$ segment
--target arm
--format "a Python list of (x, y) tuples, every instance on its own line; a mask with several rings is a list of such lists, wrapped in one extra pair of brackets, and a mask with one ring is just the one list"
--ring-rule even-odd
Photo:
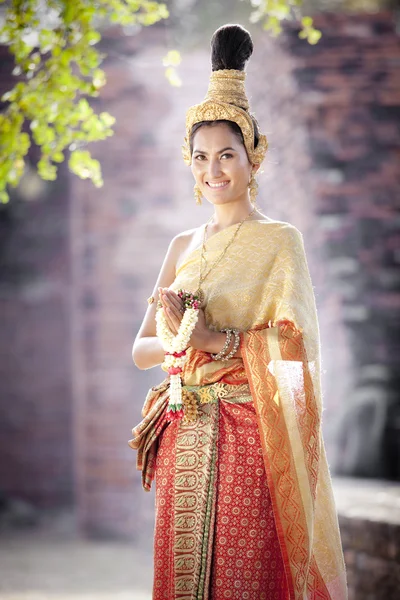
[[(204, 310), (199, 310), (199, 317), (190, 339), (190, 346), (204, 352), (216, 354), (221, 350), (225, 343), (226, 337), (226, 333), (211, 330), (206, 324)], [(163, 304), (166, 308), (167, 314), (167, 319), (171, 330), (175, 335), (178, 331), (182, 316), (179, 309), (181, 305), (180, 300), (174, 291), (166, 289), (161, 291), (161, 299)], [(241, 357), (241, 350), (238, 348), (233, 357)], [(232, 337), (227, 353), (230, 351), (234, 344), (234, 338)]]
[[(164, 359), (164, 351), (160, 342), (156, 335), (152, 336), (151, 335), (140, 337), (141, 332), (144, 331), (145, 322), (144, 320), (142, 327), (137, 336), (134, 344), (132, 353), (133, 359), (137, 367), (141, 369), (147, 369), (162, 363)], [(206, 336), (202, 336), (202, 340), (199, 347), (196, 343), (196, 348), (205, 352), (217, 354), (224, 345), (226, 337), (226, 333), (216, 332), (208, 329)], [(146, 313), (154, 314), (153, 318), (154, 322), (154, 331), (155, 329), (155, 309), (156, 303), (153, 303)], [(233, 357), (235, 358), (241, 357), (240, 345)], [(229, 350), (233, 344), (233, 337), (231, 343)], [(165, 303), (168, 304), (168, 299)]]
[[(153, 292), (155, 302), (149, 305), (142, 324), (133, 344), (132, 357), (135, 364), (139, 369), (143, 370), (151, 368), (162, 363), (164, 359), (164, 351), (160, 341), (156, 335), (156, 325), (155, 318), (157, 302), (159, 299), (158, 289), (171, 285), (175, 278), (175, 267), (179, 256), (183, 248), (184, 238), (181, 236), (177, 236), (171, 241)], [(224, 345), (226, 337), (225, 333), (216, 332), (204, 327), (203, 324), (191, 345), (206, 352), (213, 353), (218, 353)], [(164, 298), (163, 303), (175, 312), (176, 319), (180, 319), (181, 315), (175, 311), (173, 297), (168, 300), (168, 293)], [(234, 356), (236, 358), (242, 355), (239, 347)]]
[(169, 287), (175, 279), (175, 267), (179, 256), (182, 250), (184, 238), (181, 236), (176, 236), (170, 244), (162, 266), (152, 294), (156, 301), (151, 304), (149, 304), (141, 326), (133, 344), (132, 353), (132, 357), (135, 364), (139, 369), (143, 370), (151, 368), (162, 363), (164, 359), (164, 351), (160, 342), (156, 335), (156, 323), (155, 318), (157, 302), (159, 300), (158, 287)]

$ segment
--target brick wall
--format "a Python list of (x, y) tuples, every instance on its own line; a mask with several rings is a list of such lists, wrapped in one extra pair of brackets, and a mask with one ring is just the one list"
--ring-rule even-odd
[[(57, 506), (71, 503), (73, 492), (72, 457), (70, 343), (69, 338), (70, 296), (69, 223), (69, 181), (65, 166), (61, 167), (59, 180), (53, 184), (46, 184), (33, 175), (32, 163), (37, 157), (34, 148), (30, 154), (29, 171), (9, 204), (0, 206), (0, 383), (0, 493), (25, 498), (40, 506)], [(12, 63), (4, 48), (0, 48), (0, 95), (11, 86)]]
[[(316, 21), (324, 35), (316, 47), (301, 43), (295, 30), (287, 35), (285, 46), (289, 54), (296, 57), (295, 78), (302, 121), (306, 127), (315, 201), (316, 224), (323, 244), (325, 276), (320, 289), (323, 308), (324, 354), (328, 372), (326, 382), (328, 412), (325, 417), (335, 424), (330, 430), (336, 440), (331, 456), (334, 468), (339, 473), (374, 477), (400, 478), (400, 408), (397, 362), (399, 343), (400, 278), (398, 269), (400, 241), (399, 234), (398, 199), (400, 195), (400, 44), (394, 13), (347, 16), (338, 14), (319, 15)], [(352, 402), (340, 402), (341, 409), (338, 413), (333, 398), (338, 392), (341, 398), (351, 395)]]
[(155, 27), (134, 38), (109, 37), (105, 42), (109, 56), (106, 66), (108, 83), (100, 101), (102, 109), (107, 109), (117, 117), (116, 134), (105, 144), (99, 144), (93, 152), (102, 161), (105, 185), (100, 191), (79, 180), (73, 181), (72, 246), (75, 296), (73, 322), (74, 390), (78, 506), (84, 526), (94, 535), (131, 535), (142, 523), (147, 510), (148, 522), (152, 517), (152, 503), (149, 496), (141, 492), (139, 475), (135, 472), (135, 456), (127, 444), (133, 425), (140, 419), (140, 411), (147, 389), (161, 378), (162, 371), (139, 372), (133, 365), (131, 357), (132, 344), (144, 312), (159, 266), (176, 226), (173, 215), (178, 206), (174, 173), (179, 147), (168, 123), (175, 91), (164, 83), (161, 58), (166, 51), (161, 30)]

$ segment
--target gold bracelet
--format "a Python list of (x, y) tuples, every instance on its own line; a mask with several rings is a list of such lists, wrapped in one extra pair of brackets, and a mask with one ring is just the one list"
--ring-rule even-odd
[(221, 332), (226, 333), (226, 338), (225, 343), (221, 350), (216, 354), (211, 354), (211, 357), (215, 360), (223, 360), (223, 358), (226, 354), (228, 351), (230, 344), (233, 331), (234, 330), (228, 329), (222, 329)]
[(240, 331), (237, 329), (233, 329), (232, 332), (233, 333), (235, 338), (233, 347), (231, 351), (223, 357), (220, 359), (223, 361), (227, 361), (232, 358), (233, 358), (240, 344)]

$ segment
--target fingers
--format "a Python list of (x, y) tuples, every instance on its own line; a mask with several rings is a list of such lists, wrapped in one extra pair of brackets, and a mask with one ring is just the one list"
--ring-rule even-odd
[(163, 309), (166, 321), (169, 328), (171, 332), (175, 335), (178, 333), (178, 329), (175, 325), (174, 321), (172, 318), (171, 312), (169, 308), (165, 307), (163, 307)]
[(182, 318), (182, 313), (180, 309), (182, 308), (182, 304), (180, 298), (174, 294), (171, 290), (167, 290), (159, 287), (159, 294), (168, 326), (172, 332), (176, 335), (178, 331)]
[(180, 298), (171, 290), (159, 288), (160, 297), (162, 302), (164, 306), (172, 308), (177, 316), (179, 316), (179, 314), (183, 314), (183, 304)]
[(166, 312), (167, 316), (172, 324), (175, 333), (177, 334), (181, 322), (181, 318), (176, 314), (175, 309), (167, 307)]
[(175, 307), (180, 313), (181, 311), (182, 306), (182, 302), (181, 300), (173, 290), (165, 289), (165, 287), (162, 291), (166, 298), (170, 301), (171, 305)]

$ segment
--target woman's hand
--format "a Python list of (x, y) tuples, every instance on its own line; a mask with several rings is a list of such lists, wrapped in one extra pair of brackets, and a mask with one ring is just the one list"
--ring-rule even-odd
[[(168, 327), (173, 334), (177, 335), (180, 324), (183, 317), (183, 304), (181, 300), (175, 292), (167, 288), (159, 288), (159, 294)], [(189, 345), (196, 349), (206, 349), (208, 340), (211, 331), (207, 326), (203, 309), (199, 309), (199, 313), (197, 322), (189, 341)]]

